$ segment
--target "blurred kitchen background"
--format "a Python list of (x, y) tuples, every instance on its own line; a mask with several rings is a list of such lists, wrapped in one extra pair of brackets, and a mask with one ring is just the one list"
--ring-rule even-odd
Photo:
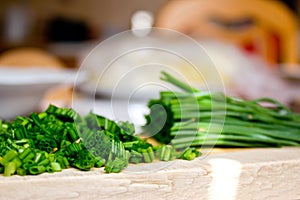
[[(0, 55), (10, 50), (21, 47), (36, 47), (56, 57), (65, 68), (75, 69), (79, 68), (84, 55), (100, 42), (120, 32), (132, 29), (135, 25), (160, 27), (173, 29), (184, 33), (196, 39), (209, 38), (221, 43), (225, 41), (219, 39), (225, 35), (228, 42), (240, 48), (243, 54), (253, 51), (256, 47), (247, 43), (246, 39), (253, 37), (257, 33), (261, 33), (266, 38), (255, 41), (257, 45), (266, 44), (258, 54), (262, 62), (258, 62), (256, 57), (248, 57), (249, 63), (255, 67), (248, 70), (240, 70), (232, 76), (235, 80), (234, 85), (240, 93), (239, 95), (246, 98), (253, 98), (270, 94), (270, 97), (276, 97), (297, 110), (299, 109), (300, 101), (299, 83), (300, 77), (300, 68), (298, 64), (300, 60), (300, 31), (299, 27), (300, 11), (300, 0), (254, 0), (259, 4), (254, 8), (248, 8), (246, 2), (251, 4), (252, 0), (243, 1), (225, 0), (216, 2), (207, 0), (199, 0), (202, 5), (179, 5), (189, 0), (186, 0), (97, 0), (1, 0), (0, 7)], [(199, 16), (199, 22), (201, 15), (215, 9), (226, 14), (210, 16), (208, 22), (217, 27), (211, 29), (205, 24), (199, 24), (195, 32), (191, 27), (195, 26)], [(227, 48), (222, 49), (218, 46), (213, 46), (218, 54), (228, 57), (220, 59), (222, 64), (227, 62), (231, 65), (229, 61), (238, 60), (238, 54), (227, 55)], [(279, 75), (273, 71), (264, 71), (263, 68), (274, 69), (273, 65), (280, 66), (282, 64), (286, 65), (288, 78)], [(270, 22), (264, 22), (263, 18), (269, 18), (265, 21), (270, 21), (271, 36), (267, 37), (265, 29), (254, 27), (257, 21), (264, 25)], [(226, 34), (219, 36), (215, 30), (228, 29)], [(134, 15), (140, 11), (144, 11), (138, 16), (142, 21), (134, 20)], [(243, 18), (234, 21), (235, 13)], [(246, 63), (241, 62), (237, 65), (245, 67)], [(247, 35), (249, 26), (252, 33)], [(282, 12), (278, 7), (283, 6)], [(263, 20), (258, 19), (260, 14)], [(166, 4), (172, 4), (168, 8)], [(22, 65), (21, 61), (16, 65)]]
[[(74, 67), (78, 64), (74, 55), (79, 51), (81, 46), (88, 45), (85, 43), (96, 40), (100, 41), (108, 37), (120, 32), (131, 28), (131, 21), (132, 15), (137, 11), (142, 10), (151, 12), (155, 18), (159, 9), (169, 0), (130, 0), (126, 1), (120, 0), (45, 0), (1, 0), (0, 11), (0, 52), (14, 47), (23, 46), (34, 46), (44, 48), (55, 54), (65, 61), (69, 67)], [(296, 0), (281, 1), (286, 4), (293, 13), (299, 17), (299, 13), (300, 1)]]
[(34, 46), (44, 48), (56, 54), (68, 64), (68, 66), (73, 67), (77, 64), (74, 56), (81, 46), (86, 46), (89, 41), (100, 41), (119, 32), (129, 29), (132, 15), (139, 10), (147, 10), (155, 15), (158, 10), (167, 0), (155, 0), (151, 1), (143, 0), (132, 0), (128, 1), (116, 0), (47, 0), (43, 1), (37, 0), (1, 0), (0, 11), (0, 29), (1, 33), (0, 44), (0, 51), (19, 46)]

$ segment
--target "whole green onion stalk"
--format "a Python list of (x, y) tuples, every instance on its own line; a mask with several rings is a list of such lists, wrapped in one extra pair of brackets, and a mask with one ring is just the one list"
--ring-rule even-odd
[[(158, 141), (165, 144), (170, 144), (176, 148), (193, 147), (207, 147), (211, 146), (222, 147), (270, 147), (293, 146), (300, 146), (300, 115), (291, 111), (291, 110), (276, 100), (269, 98), (261, 98), (253, 100), (248, 100), (231, 97), (219, 92), (210, 92), (200, 91), (177, 79), (165, 72), (162, 72), (162, 80), (163, 80), (182, 89), (182, 92), (162, 91), (158, 99), (152, 99), (147, 103), (151, 113), (146, 116), (147, 124), (143, 127), (145, 132), (152, 136)], [(157, 122), (166, 121), (162, 125)], [(159, 110), (155, 109), (157, 107), (161, 108)], [(262, 106), (267, 104), (269, 106)]]

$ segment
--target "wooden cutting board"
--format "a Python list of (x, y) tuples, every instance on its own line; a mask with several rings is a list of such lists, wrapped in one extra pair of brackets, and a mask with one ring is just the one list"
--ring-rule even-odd
[(0, 199), (94, 199), (173, 199), (194, 199), (213, 200), (220, 199), (228, 200), (241, 199), (245, 200), (250, 199), (276, 199), (280, 200), (285, 199), (300, 199), (300, 148), (266, 148), (264, 149), (215, 149), (212, 151), (203, 151), (204, 155), (192, 161), (177, 160), (170, 162), (158, 162), (147, 164), (131, 165), (122, 172), (115, 174), (108, 174), (104, 173), (103, 168), (97, 169), (93, 169), (87, 172), (80, 171), (73, 169), (67, 169), (61, 172), (51, 174), (47, 173), (36, 176), (24, 176), (0, 177)]

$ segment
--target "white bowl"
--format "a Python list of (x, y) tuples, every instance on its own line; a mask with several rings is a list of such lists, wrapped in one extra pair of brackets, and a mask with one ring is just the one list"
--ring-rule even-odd
[(39, 106), (41, 101), (48, 89), (55, 87), (59, 85), (66, 84), (73, 85), (75, 82), (77, 77), (76, 76), (77, 72), (72, 70), (61, 70), (38, 67), (25, 68), (19, 67), (10, 67), (0, 66), (0, 118), (5, 120), (12, 119), (19, 115), (26, 115), (32, 112), (38, 111)]

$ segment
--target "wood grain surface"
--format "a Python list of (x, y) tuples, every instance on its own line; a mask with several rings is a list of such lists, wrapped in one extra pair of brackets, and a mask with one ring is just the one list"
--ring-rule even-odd
[(300, 192), (299, 188), (300, 180), (300, 148), (267, 148), (263, 149), (241, 149), (229, 150), (215, 149), (192, 161), (177, 160), (170, 162), (157, 162), (146, 164), (131, 165), (122, 172), (115, 174), (108, 174), (104, 173), (103, 168), (97, 169), (93, 169), (87, 172), (80, 171), (73, 169), (67, 169), (61, 172), (51, 174), (47, 173), (36, 176), (24, 176), (0, 177), (0, 199), (111, 199), (197, 199), (210, 200), (221, 199), (230, 200), (241, 199), (245, 200), (250, 199), (274, 199), (278, 200), (287, 199), (300, 199)]

